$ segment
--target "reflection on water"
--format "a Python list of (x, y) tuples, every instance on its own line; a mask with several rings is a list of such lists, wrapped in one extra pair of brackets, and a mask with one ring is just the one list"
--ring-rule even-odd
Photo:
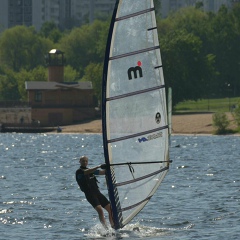
[[(78, 160), (80, 155), (88, 155), (90, 160), (90, 166), (103, 163), (103, 152), (101, 135), (89, 134), (1, 134), (0, 155), (1, 166), (0, 171), (0, 225), (1, 239), (68, 239), (140, 239), (207, 239), (240, 239), (240, 229), (239, 225), (240, 219), (239, 209), (240, 193), (239, 181), (240, 151), (240, 138), (231, 136), (172, 136), (171, 141), (170, 155), (173, 162), (169, 172), (160, 188), (140, 214), (126, 227), (118, 231), (105, 232), (101, 227), (96, 212), (87, 202), (75, 181), (75, 172), (78, 167)], [(104, 194), (107, 194), (105, 180), (102, 176), (98, 178)]]

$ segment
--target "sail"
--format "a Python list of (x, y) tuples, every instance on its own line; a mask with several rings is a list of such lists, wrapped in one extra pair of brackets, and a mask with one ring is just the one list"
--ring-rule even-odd
[(124, 0), (120, 0), (116, 2), (110, 27), (105, 57), (102, 92), (102, 120), (104, 152), (107, 169), (107, 180), (109, 196), (111, 203), (112, 211), (116, 229), (121, 228), (134, 218), (143, 208), (153, 195), (164, 178), (169, 168), (168, 149), (168, 128), (165, 89), (156, 22), (153, 0), (140, 0), (134, 1)]

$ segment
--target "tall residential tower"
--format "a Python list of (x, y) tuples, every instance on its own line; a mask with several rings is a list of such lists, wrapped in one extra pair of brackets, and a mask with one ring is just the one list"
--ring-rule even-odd
[(92, 22), (95, 18), (104, 17), (111, 15), (115, 4), (115, 0), (0, 0), (0, 33), (4, 30), (12, 27), (18, 25), (35, 26), (36, 30), (39, 31), (43, 23), (47, 21), (53, 21), (61, 29), (70, 28), (74, 26), (79, 26), (85, 23)]

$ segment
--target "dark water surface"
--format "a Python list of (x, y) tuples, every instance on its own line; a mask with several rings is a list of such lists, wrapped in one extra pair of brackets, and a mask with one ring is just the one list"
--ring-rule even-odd
[[(128, 225), (123, 229), (117, 232), (115, 236), (107, 237), (101, 236), (106, 232), (101, 228), (96, 212), (88, 203), (79, 189), (75, 181), (75, 172), (78, 167), (78, 160), (80, 155), (89, 155), (90, 166), (103, 163), (102, 135), (90, 134), (0, 134), (0, 239), (101, 239), (147, 239), (151, 240), (160, 239), (167, 240), (174, 239), (192, 239), (225, 240), (240, 239), (240, 137), (228, 136), (173, 136), (170, 151), (171, 158), (173, 162), (170, 171), (157, 192), (139, 215)], [(103, 176), (99, 178), (101, 191), (107, 195), (105, 180)], [(139, 231), (134, 230), (137, 226)]]

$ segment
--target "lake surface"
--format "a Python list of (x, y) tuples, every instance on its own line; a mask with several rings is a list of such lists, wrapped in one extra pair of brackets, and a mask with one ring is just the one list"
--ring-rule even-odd
[[(157, 192), (143, 210), (132, 222), (123, 229), (117, 232), (117, 236), (100, 237), (104, 231), (99, 223), (96, 211), (91, 207), (78, 187), (75, 178), (75, 172), (79, 165), (78, 160), (81, 155), (89, 155), (89, 167), (103, 163), (103, 151), (101, 135), (93, 134), (0, 134), (0, 231), (0, 239), (97, 239), (143, 239), (154, 240), (158, 239), (169, 240), (189, 239), (226, 240), (240, 239), (240, 137), (230, 136), (172, 136), (171, 141), (170, 155), (173, 162), (169, 172)], [(103, 193), (107, 195), (105, 179), (102, 175), (98, 178), (100, 187)], [(134, 230), (137, 226), (139, 231)]]

